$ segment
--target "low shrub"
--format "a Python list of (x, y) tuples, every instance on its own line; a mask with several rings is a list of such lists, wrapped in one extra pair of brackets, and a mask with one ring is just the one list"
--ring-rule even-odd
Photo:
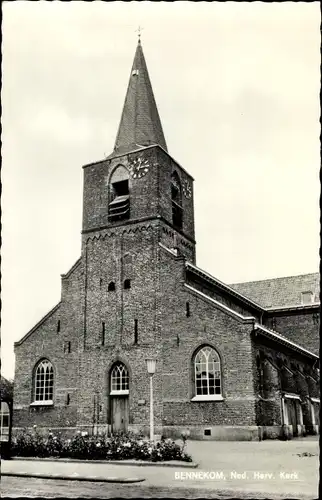
[(79, 431), (70, 439), (66, 439), (62, 438), (60, 433), (57, 435), (50, 431), (46, 435), (38, 432), (36, 425), (31, 432), (26, 430), (13, 438), (12, 447), (12, 456), (50, 458), (48, 457), (83, 459), (90, 460), (122, 460), (131, 459), (153, 461), (153, 462), (175, 460), (190, 462), (192, 461), (191, 457), (185, 451), (186, 440), (182, 436), (183, 442), (182, 446), (169, 439), (163, 439), (159, 442), (152, 442), (145, 439), (143, 435), (131, 433), (116, 433), (111, 436), (106, 434), (95, 436), (91, 436), (86, 432)]

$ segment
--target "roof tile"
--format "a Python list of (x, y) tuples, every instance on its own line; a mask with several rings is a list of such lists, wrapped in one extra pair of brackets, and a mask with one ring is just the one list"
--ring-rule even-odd
[(319, 302), (320, 298), (320, 277), (319, 273), (312, 273), (301, 275), (270, 279), (258, 281), (230, 284), (232, 288), (266, 308), (273, 307), (283, 307), (299, 305), (302, 303), (302, 292), (312, 292), (312, 302)]

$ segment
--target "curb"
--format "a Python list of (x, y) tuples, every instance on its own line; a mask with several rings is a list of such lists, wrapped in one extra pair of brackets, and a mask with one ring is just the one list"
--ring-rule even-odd
[(145, 478), (133, 478), (127, 477), (123, 478), (119, 477), (111, 477), (89, 476), (81, 476), (76, 473), (72, 475), (50, 474), (37, 473), (19, 472), (4, 472), (6, 473), (1, 473), (1, 477), (7, 476), (12, 477), (23, 477), (47, 479), (58, 480), (67, 480), (80, 481), (95, 482), (118, 483), (136, 483), (145, 481)]
[(127, 460), (109, 460), (83, 460), (79, 459), (57, 458), (25, 457), (13, 457), (9, 460), (24, 461), (37, 461), (50, 462), (73, 463), (83, 463), (87, 464), (94, 463), (98, 464), (132, 466), (142, 466), (165, 467), (188, 468), (197, 468), (199, 464), (195, 462), (168, 461), (153, 462), (149, 461)]
[(194, 462), (169, 461), (159, 462), (138, 461), (132, 460), (125, 461), (120, 461), (112, 460), (114, 461), (105, 462), (103, 463), (107, 463), (115, 465), (120, 465), (143, 466), (150, 466), (165, 467), (188, 468), (197, 468), (199, 464)]

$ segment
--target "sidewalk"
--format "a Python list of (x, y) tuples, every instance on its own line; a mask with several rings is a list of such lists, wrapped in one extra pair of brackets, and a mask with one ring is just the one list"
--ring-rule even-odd
[[(124, 465), (106, 463), (11, 460), (2, 462), (2, 472), (23, 473), (56, 474), (63, 476), (94, 478), (138, 480), (146, 479), (140, 483), (147, 487), (187, 488), (219, 491), (224, 490), (233, 492), (266, 493), (268, 497), (284, 495), (293, 498), (303, 497), (312, 498), (318, 498), (319, 460), (319, 443), (317, 437), (286, 441), (238, 442), (189, 441), (187, 451), (191, 454), (194, 461), (199, 463), (199, 467), (195, 469), (188, 469), (180, 466), (172, 468), (168, 467), (161, 468), (157, 466), (142, 467), (135, 465)], [(304, 453), (312, 454), (307, 456), (297, 456)]]

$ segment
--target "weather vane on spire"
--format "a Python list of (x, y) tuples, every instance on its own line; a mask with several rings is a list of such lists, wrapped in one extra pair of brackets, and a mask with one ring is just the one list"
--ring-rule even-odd
[(141, 40), (141, 33), (143, 29), (143, 28), (139, 26), (137, 30), (136, 31), (138, 34), (138, 41), (140, 44)]

